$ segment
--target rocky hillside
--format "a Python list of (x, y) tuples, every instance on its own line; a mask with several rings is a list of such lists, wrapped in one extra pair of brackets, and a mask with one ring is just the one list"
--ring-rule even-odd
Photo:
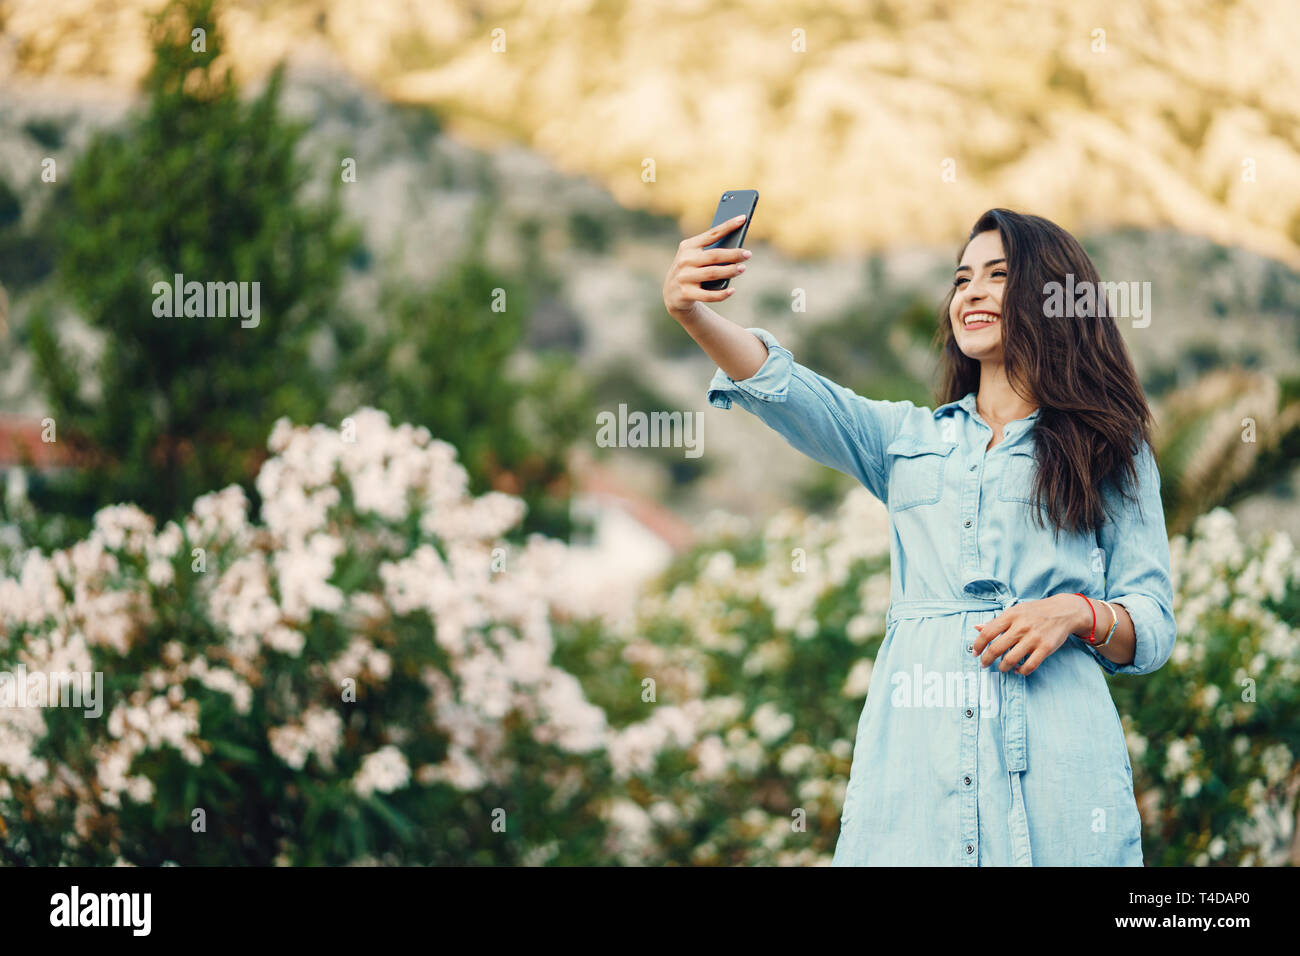
[[(656, 210), (697, 228), (724, 187), (756, 186), (763, 193), (756, 235), (801, 256), (954, 240), (991, 203), (1032, 210), (1086, 232), (1113, 226), (1167, 227), (1261, 253), (1300, 267), (1300, 64), (1294, 53), (1300, 6), (1289, 0), (1247, 2), (1006, 0), (996, 4), (906, 0), (739, 5), (691, 0), (520, 4), (511, 0), (366, 0), (237, 0), (226, 5), (223, 21), (235, 70), (252, 78), (283, 57), (330, 59), (386, 98), (438, 106), (457, 135), (483, 144), (508, 138), (548, 157), (558, 168), (596, 178), (626, 208)], [(0, 5), (7, 71), (21, 75), (92, 78), (104, 85), (129, 89), (148, 65), (145, 19), (162, 0), (5, 0)]]
[[(280, 56), (291, 63), (285, 106), (311, 124), (305, 150), (332, 176), (340, 147), (358, 160), (359, 180), (344, 191), (349, 214), (362, 227), (373, 268), (357, 271), (346, 292), (354, 308), (371, 312), (382, 271), (429, 279), (457, 256), (474, 209), (491, 202), (489, 254), (501, 268), (540, 267), (556, 277), (555, 291), (533, 313), (530, 345), (572, 351), (605, 407), (702, 409), (712, 366), (664, 315), (658, 289), (680, 236), (704, 228), (721, 188), (751, 183), (763, 192), (750, 245), (757, 254), (725, 312), (741, 324), (767, 326), (814, 367), (872, 396), (930, 402), (928, 336), (959, 243), (975, 214), (994, 202), (1050, 215), (1079, 232), (1106, 279), (1152, 283), (1151, 325), (1122, 328), (1156, 408), (1219, 367), (1246, 369), (1230, 400), (1202, 411), (1223, 418), (1212, 431), (1221, 446), (1231, 417), (1252, 414), (1265, 430), (1277, 404), (1271, 381), (1300, 369), (1300, 276), (1295, 272), (1300, 173), (1295, 104), (1280, 91), (1296, 88), (1296, 65), (1275, 42), (1293, 8), (1279, 5), (1263, 30), (1264, 8), (1098, 7), (1088, 15), (1003, 4), (996, 19), (953, 7), (943, 20), (918, 15), (916, 5), (877, 3), (870, 22), (821, 4), (800, 23), (797, 5), (724, 17), (703, 4), (653, 5), (557, 4), (518, 12), (505, 5), (422, 5), (410, 20), (407, 5), (310, 2), (230, 5), (224, 22), (234, 66), (254, 85)], [(0, 213), (0, 284), (9, 287), (10, 325), (17, 332), (43, 274), (29, 237), (49, 196), (38, 169), (46, 155), (70, 170), (92, 130), (119, 120), (148, 61), (143, 4), (0, 2), (0, 177), (14, 201)], [(842, 490), (745, 414), (706, 409), (704, 465), (696, 481), (674, 485), (695, 464), (624, 448), (612, 454), (621, 481), (695, 519), (713, 507), (764, 515), (796, 499), (823, 503)], [(1242, 505), (1247, 525), (1285, 526), (1300, 538), (1300, 477)], [(4, 349), (0, 412), (40, 412), (22, 350)], [(1189, 473), (1214, 471), (1223, 449), (1190, 442)], [(1238, 152), (1256, 159), (1257, 182), (1240, 183)], [(1090, 52), (1093, 19), (1106, 25), (1106, 52)], [(806, 31), (809, 52), (785, 55), (793, 29)], [(506, 52), (493, 55), (487, 45), (498, 22), (506, 31)], [(940, 181), (941, 158), (955, 157), (956, 182)], [(792, 288), (805, 290), (808, 312), (790, 312)], [(654, 159), (655, 181), (640, 179), (645, 157)]]

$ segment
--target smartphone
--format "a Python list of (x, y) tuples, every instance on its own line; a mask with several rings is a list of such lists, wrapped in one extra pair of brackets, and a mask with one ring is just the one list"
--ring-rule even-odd
[[(739, 227), (704, 248), (707, 249), (724, 248), (733, 249), (742, 247), (759, 197), (757, 190), (731, 190), (723, 193), (716, 210), (710, 229), (743, 213), (746, 217)], [(703, 281), (700, 288), (714, 291), (727, 289), (730, 278)]]

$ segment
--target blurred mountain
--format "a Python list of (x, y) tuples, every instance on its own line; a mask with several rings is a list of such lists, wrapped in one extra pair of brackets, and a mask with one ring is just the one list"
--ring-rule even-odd
[[(324, 178), (337, 175), (340, 152), (357, 160), (358, 181), (343, 190), (349, 215), (362, 226), (366, 249), (343, 295), (374, 322), (380, 278), (387, 270), (425, 282), (456, 260), (474, 221), (486, 219), (491, 265), (544, 278), (548, 292), (534, 313), (529, 345), (570, 350), (596, 385), (602, 408), (704, 410), (705, 470), (673, 449), (609, 449), (617, 481), (695, 521), (714, 507), (763, 516), (795, 500), (822, 506), (841, 497), (847, 481), (806, 461), (750, 416), (706, 408), (703, 394), (714, 367), (663, 312), (659, 288), (679, 240), (706, 227), (718, 192), (731, 185), (759, 187), (751, 267), (722, 311), (742, 325), (768, 327), (806, 363), (868, 396), (932, 404), (930, 335), (958, 247), (976, 214), (997, 203), (1046, 215), (1076, 231), (1108, 281), (1151, 282), (1150, 324), (1119, 323), (1162, 424), (1169, 419), (1171, 513), (1196, 514), (1209, 498), (1229, 500), (1248, 526), (1283, 527), (1300, 538), (1300, 469), (1285, 436), (1296, 432), (1294, 378), (1300, 366), (1300, 166), (1294, 97), (1298, 68), (1285, 47), (1293, 4), (1098, 6), (1085, 12), (1006, 3), (992, 16), (973, 7), (876, 3), (870, 20), (851, 15), (849, 5), (787, 6), (724, 14), (705, 3), (545, 6), (290, 2), (230, 5), (224, 19), (234, 66), (255, 88), (277, 57), (290, 60), (285, 109), (311, 124), (303, 147)], [(147, 61), (142, 16), (158, 4), (0, 0), (0, 284), (8, 287), (10, 334), (0, 352), (0, 411), (40, 415), (22, 346), (24, 316), (48, 273), (47, 223), (54, 191), (39, 178), (45, 156), (70, 172), (92, 129), (120, 120)], [(788, 54), (790, 30), (806, 29), (810, 53)], [(1240, 182), (1240, 157), (1255, 158), (1258, 182)], [(939, 161), (956, 157), (956, 183), (940, 182)], [(1106, 53), (1089, 51), (1095, 25), (1106, 28)], [(496, 26), (506, 29), (506, 53), (489, 52)], [(656, 182), (641, 182), (642, 158), (655, 159)], [(1245, 417), (1259, 423), (1253, 442), (1240, 436)], [(802, 291), (807, 311), (792, 311), (792, 291)]]
[[(753, 186), (763, 193), (754, 234), (798, 256), (890, 248), (909, 243), (952, 242), (990, 204), (1030, 209), (1083, 233), (1119, 226), (1164, 227), (1256, 251), (1300, 269), (1300, 61), (1294, 53), (1300, 6), (1291, 0), (1226, 3), (1213, 0), (957, 3), (946, 0), (884, 0), (737, 5), (699, 0), (566, 0), (528, 5), (506, 0), (287, 0), (271, 3), (242, 0), (228, 4), (222, 20), (236, 73), (253, 79), (283, 57), (336, 60), (360, 82), (387, 98), (436, 106), (459, 138), (484, 145), (509, 139), (538, 150), (560, 168), (602, 181), (623, 207), (666, 213), (699, 232), (722, 189)], [(143, 20), (162, 0), (5, 0), (0, 6), (7, 70), (18, 75), (93, 79), (100, 84), (131, 89), (149, 62)]]

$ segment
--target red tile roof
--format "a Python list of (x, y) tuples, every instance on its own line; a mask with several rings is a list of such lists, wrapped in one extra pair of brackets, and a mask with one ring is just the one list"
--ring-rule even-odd
[(690, 524), (657, 501), (629, 490), (613, 471), (588, 459), (571, 463), (575, 476), (575, 483), (579, 491), (620, 507), (641, 524), (668, 544), (679, 554), (685, 551), (694, 543), (694, 529)]
[(0, 466), (7, 467), (16, 465), (40, 468), (52, 468), (67, 467), (77, 463), (83, 456), (78, 455), (67, 442), (60, 439), (56, 427), (54, 443), (42, 441), (43, 428), (42, 419), (26, 416), (0, 415)]

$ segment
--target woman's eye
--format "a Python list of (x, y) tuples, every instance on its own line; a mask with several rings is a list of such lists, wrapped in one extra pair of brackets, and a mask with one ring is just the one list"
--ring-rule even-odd
[[(970, 281), (969, 277), (963, 276), (954, 279), (953, 286), (956, 288), (961, 288), (962, 284)], [(992, 271), (991, 275), (993, 277), (1000, 277), (1005, 279), (1007, 277), (1007, 273), (1005, 269), (1000, 269)]]

